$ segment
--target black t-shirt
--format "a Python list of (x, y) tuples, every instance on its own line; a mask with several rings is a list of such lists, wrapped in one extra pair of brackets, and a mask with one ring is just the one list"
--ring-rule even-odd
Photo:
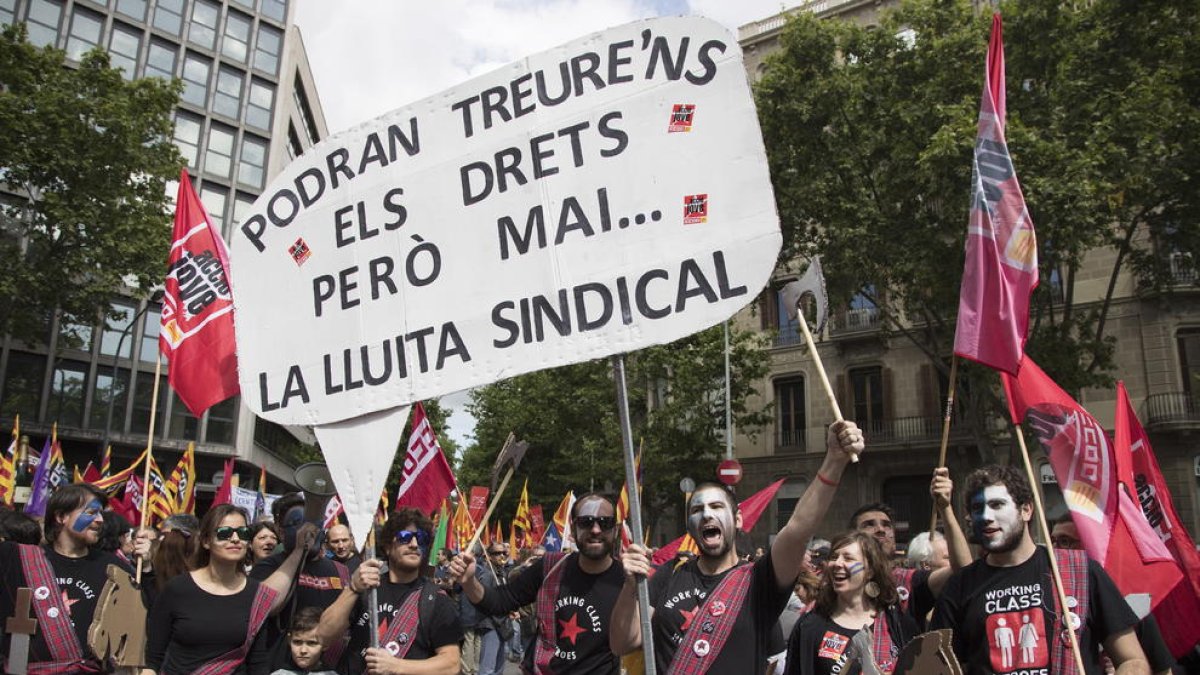
[[(1012, 567), (994, 567), (979, 559), (952, 576), (938, 601), (931, 629), (950, 628), (954, 630), (954, 650), (967, 675), (1051, 675), (1051, 640), (1067, 640), (1065, 633), (1054, 631), (1054, 591), (1046, 549), (1039, 547), (1031, 559)], [(1088, 612), (1080, 640), (1080, 648), (1087, 674), (1103, 673), (1099, 657), (1099, 645), (1110, 636), (1131, 628), (1137, 623), (1136, 617), (1110, 578), (1098, 564), (1088, 559)]]
[[(190, 573), (183, 573), (171, 579), (159, 594), (147, 619), (147, 666), (162, 675), (185, 675), (244, 644), (248, 630), (250, 614), (259, 584), (257, 580), (249, 579), (241, 591), (232, 595), (217, 595), (209, 593), (198, 586)], [(234, 673), (256, 675), (270, 673), (264, 631), (260, 630), (243, 663)]]
[[(265, 630), (268, 643), (273, 647), (277, 645), (286, 633), (295, 609), (307, 607), (316, 607), (323, 610), (333, 603), (339, 596), (343, 588), (343, 583), (336, 564), (331, 560), (323, 556), (304, 560), (294, 584), (294, 591), (282, 609), (275, 617), (268, 619)], [(288, 554), (281, 552), (267, 557), (255, 564), (249, 574), (250, 577), (261, 581), (266, 579), (278, 569)]]
[(893, 579), (896, 583), (901, 609), (908, 612), (921, 629), (925, 627), (927, 615), (933, 610), (936, 600), (928, 581), (933, 572), (924, 569), (910, 570), (898, 567), (893, 569)]
[[(588, 574), (578, 567), (578, 553), (573, 553), (563, 561), (558, 596), (555, 603), (556, 649), (548, 669), (555, 673), (614, 674), (620, 672), (620, 659), (609, 649), (609, 628), (611, 615), (624, 582), (624, 570), (620, 562), (616, 561), (600, 574)], [(544, 559), (539, 559), (523, 569), (504, 586), (486, 589), (484, 599), (477, 605), (487, 614), (503, 614), (535, 602), (545, 579)], [(524, 665), (527, 672), (533, 672), (534, 647), (530, 646), (525, 652)]]
[[(415, 639), (405, 656), (405, 660), (421, 660), (433, 657), (438, 648), (451, 644), (456, 645), (462, 641), (463, 635), (458, 619), (454, 601), (442, 592), (435, 593), (432, 616), (425, 615), (424, 609), (418, 604), (418, 626)], [(347, 672), (356, 673), (366, 672), (364, 654), (370, 643), (370, 620), (367, 606), (368, 596), (362, 593), (350, 617), (350, 638), (346, 652), (349, 667)], [(396, 618), (409, 594), (422, 588), (426, 582), (421, 578), (409, 583), (393, 583), (385, 573), (377, 593), (379, 628), (381, 637), (387, 634), (388, 628)]]
[[(764, 672), (770, 652), (770, 634), (791, 593), (791, 586), (781, 587), (775, 575), (770, 553), (754, 563), (750, 586), (745, 603), (720, 654), (714, 661), (710, 672), (735, 674)], [(666, 673), (686, 631), (694, 624), (702, 624), (704, 618), (696, 615), (705, 598), (720, 582), (729, 571), (710, 576), (700, 573), (697, 559), (692, 559), (677, 568), (674, 560), (659, 566), (649, 583), (650, 603), (654, 610), (652, 625), (656, 662), (659, 672)]]
[[(805, 622), (805, 630), (816, 630), (819, 634), (816, 653), (813, 657), (813, 674), (818, 675), (845, 675), (849, 649), (850, 642), (859, 631), (845, 627), (826, 617), (814, 613), (811, 620)], [(798, 657), (804, 659), (804, 655)]]
[[(128, 565), (111, 553), (92, 550), (83, 558), (70, 558), (56, 553), (50, 545), (41, 547), (55, 575), (58, 588), (50, 590), (61, 594), (70, 614), (76, 635), (86, 655), (91, 653), (87, 637), (102, 589), (107, 582), (107, 567), (110, 563), (130, 572)], [(16, 592), (19, 587), (30, 587), (23, 574), (18, 546), (15, 542), (0, 542), (0, 620), (14, 615)], [(51, 657), (42, 636), (42, 631), (37, 630), (30, 641), (29, 663), (49, 661)], [(3, 631), (2, 653), (0, 657), (7, 658), (9, 638), (7, 631)], [(31, 606), (30, 615), (36, 618), (36, 614)]]

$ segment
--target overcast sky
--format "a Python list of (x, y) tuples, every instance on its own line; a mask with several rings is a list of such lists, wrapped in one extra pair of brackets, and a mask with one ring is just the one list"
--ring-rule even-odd
[[(527, 56), (601, 30), (643, 18), (676, 15), (701, 15), (717, 20), (736, 34), (737, 27), (772, 15), (803, 2), (773, 0), (433, 0), (296, 0), (295, 21), (301, 29), (321, 105), (331, 133), (341, 131)], [(466, 394), (445, 396), (443, 403), (454, 409), (449, 432), (464, 448), (469, 442), (474, 420), (465, 412)]]

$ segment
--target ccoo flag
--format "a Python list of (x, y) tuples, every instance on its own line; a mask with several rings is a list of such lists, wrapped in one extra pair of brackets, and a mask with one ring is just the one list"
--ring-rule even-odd
[(184, 169), (180, 175), (172, 243), (169, 255), (161, 320), (160, 349), (170, 362), (169, 383), (194, 416), (199, 417), (210, 407), (235, 395), (239, 392), (231, 290), (228, 279), (228, 255), (220, 233), (210, 219), (194, 190), (187, 173)]
[(1005, 137), (1005, 71), (1001, 18), (995, 13), (985, 66), (986, 80), (983, 89), (972, 173), (972, 195), (954, 347), (955, 354), (1015, 376), (1020, 366), (1028, 331), (1030, 295), (1038, 283), (1037, 243), (1034, 230), (1009, 153)]
[(412, 506), (427, 514), (434, 512), (455, 487), (455, 479), (421, 403), (413, 405), (412, 429), (395, 506)]

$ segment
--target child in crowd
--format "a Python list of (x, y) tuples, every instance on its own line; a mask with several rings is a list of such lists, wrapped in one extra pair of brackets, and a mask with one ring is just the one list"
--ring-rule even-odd
[(321, 609), (314, 607), (304, 607), (295, 612), (287, 637), (290, 656), (288, 667), (275, 670), (271, 675), (336, 675), (335, 671), (326, 669), (321, 665), (322, 646), (316, 630), (320, 621)]

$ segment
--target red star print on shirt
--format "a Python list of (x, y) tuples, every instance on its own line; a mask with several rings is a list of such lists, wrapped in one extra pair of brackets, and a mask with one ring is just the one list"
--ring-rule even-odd
[(570, 640), (572, 645), (576, 645), (577, 641), (577, 637), (580, 633), (587, 632), (584, 628), (580, 627), (577, 621), (578, 614), (572, 614), (569, 620), (559, 620), (560, 628), (560, 637)]
[(693, 619), (699, 608), (698, 606), (690, 610), (680, 610), (680, 614), (684, 617), (684, 621), (680, 629), (683, 632), (687, 631)]
[(71, 613), (71, 608), (75, 603), (79, 601), (78, 599), (71, 599), (65, 590), (61, 590), (61, 596), (63, 603), (67, 609), (69, 614)]

